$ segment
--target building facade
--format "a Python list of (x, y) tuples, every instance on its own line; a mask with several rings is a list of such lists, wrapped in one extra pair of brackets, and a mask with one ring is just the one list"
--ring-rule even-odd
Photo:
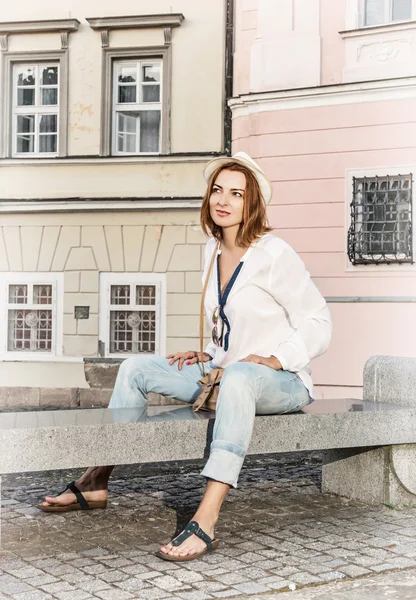
[(225, 153), (229, 126), (226, 101), (227, 60), (226, 29), (231, 4), (221, 0), (210, 4), (188, 0), (151, 3), (140, 0), (65, 2), (65, 6), (49, 0), (34, 5), (27, 1), (3, 4), (0, 12), (0, 378), (1, 386), (86, 387), (83, 360), (90, 358), (121, 359), (136, 353), (166, 353), (197, 348), (203, 250), (206, 241), (199, 228), (199, 210), (204, 187), (202, 167), (211, 157)]
[(233, 151), (244, 150), (257, 159), (273, 181), (274, 195), (269, 214), (275, 233), (291, 244), (304, 260), (316, 284), (329, 303), (334, 325), (332, 343), (328, 352), (312, 363), (317, 397), (360, 397), (364, 362), (373, 354), (416, 356), (416, 281), (414, 217), (412, 210), (412, 191), (416, 169), (416, 0), (237, 0), (234, 65), (234, 92), (230, 104), (232, 111)]

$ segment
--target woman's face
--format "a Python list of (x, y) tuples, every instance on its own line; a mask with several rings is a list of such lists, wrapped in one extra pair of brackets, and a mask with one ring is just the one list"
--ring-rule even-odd
[(239, 226), (243, 219), (243, 213), (244, 197), (246, 185), (246, 176), (241, 172), (224, 169), (218, 175), (212, 189), (212, 193), (209, 200), (210, 206), (210, 215), (215, 224), (223, 228)]

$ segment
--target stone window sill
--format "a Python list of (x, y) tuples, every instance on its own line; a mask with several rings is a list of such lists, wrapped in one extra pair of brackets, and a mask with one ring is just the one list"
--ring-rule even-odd
[(344, 39), (374, 35), (386, 33), (393, 33), (395, 32), (412, 30), (416, 29), (416, 21), (405, 21), (403, 22), (399, 22), (389, 23), (384, 25), (363, 27), (357, 29), (347, 30), (339, 32), (340, 36)]

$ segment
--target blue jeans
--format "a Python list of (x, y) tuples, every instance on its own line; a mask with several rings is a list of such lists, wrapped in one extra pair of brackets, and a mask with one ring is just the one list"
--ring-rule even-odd
[[(236, 487), (239, 474), (251, 439), (255, 415), (281, 414), (299, 411), (312, 401), (306, 388), (301, 380), (295, 373), (281, 370), (277, 371), (267, 366), (248, 362), (237, 362), (227, 367), (223, 373), (217, 404), (216, 416), (209, 458), (202, 472), (203, 476)], [(178, 370), (178, 363), (169, 366), (169, 359), (160, 356), (138, 355), (125, 360), (120, 366), (109, 408), (144, 408), (147, 404), (146, 394), (152, 392), (193, 404), (200, 391), (199, 380), (202, 376), (200, 364), (183, 365), (182, 370)], [(207, 373), (213, 368), (212, 361), (203, 364)]]

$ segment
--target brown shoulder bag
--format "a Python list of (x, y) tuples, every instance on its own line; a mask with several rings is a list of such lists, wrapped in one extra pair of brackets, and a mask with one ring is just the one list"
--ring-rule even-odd
[(199, 410), (214, 411), (216, 410), (217, 399), (220, 387), (220, 382), (224, 369), (218, 368), (214, 368), (207, 374), (205, 370), (204, 363), (202, 359), (203, 349), (204, 315), (204, 304), (207, 287), (210, 279), (215, 259), (217, 254), (218, 244), (217, 244), (214, 251), (208, 271), (203, 290), (201, 299), (200, 312), (200, 352), (202, 372), (204, 376), (199, 380), (201, 387), (201, 391), (193, 405), (194, 412), (198, 412)]

